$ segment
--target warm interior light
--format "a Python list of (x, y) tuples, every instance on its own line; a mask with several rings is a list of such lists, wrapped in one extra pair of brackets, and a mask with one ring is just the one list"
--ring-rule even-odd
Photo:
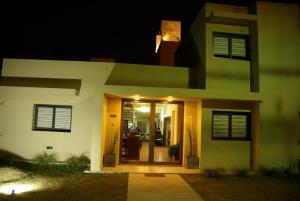
[(12, 193), (14, 189), (14, 193), (17, 194), (23, 193), (25, 192), (32, 191), (38, 188), (38, 186), (33, 184), (6, 184), (8, 185), (4, 185), (0, 186), (0, 193), (4, 194), (8, 194), (8, 195), (12, 194)]
[(157, 54), (161, 41), (161, 35), (156, 35), (156, 47), (155, 51)]
[(139, 96), (135, 96), (134, 99), (135, 100), (140, 100), (140, 97)]
[(163, 41), (170, 41), (179, 42), (180, 40), (178, 37), (167, 33), (168, 34), (165, 34), (162, 38)]
[(137, 110), (141, 112), (150, 112), (150, 107), (142, 106), (143, 107), (134, 108)]
[(173, 100), (173, 98), (172, 97), (168, 97), (167, 101), (170, 102), (174, 101)]

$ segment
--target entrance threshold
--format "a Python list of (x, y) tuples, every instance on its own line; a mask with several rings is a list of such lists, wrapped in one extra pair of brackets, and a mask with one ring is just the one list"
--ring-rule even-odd
[(180, 174), (178, 173), (187, 174), (199, 174), (201, 173), (200, 169), (187, 169), (186, 167), (182, 166), (175, 166), (151, 165), (128, 165), (120, 164), (122, 165), (117, 165), (114, 167), (101, 167), (101, 173), (169, 173)]

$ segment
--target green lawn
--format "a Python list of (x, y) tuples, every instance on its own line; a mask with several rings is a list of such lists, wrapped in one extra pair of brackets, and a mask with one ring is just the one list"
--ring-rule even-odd
[(34, 191), (30, 191), (18, 194), (12, 199), (8, 195), (0, 194), (0, 200), (45, 201), (126, 201), (127, 197), (128, 174), (67, 174), (65, 175), (42, 175), (44, 176), (36, 175), (32, 175), (18, 181), (10, 182), (0, 182), (0, 187), (3, 186), (16, 183), (29, 184), (44, 184), (39, 188)]
[(219, 178), (209, 178), (204, 176), (198, 175), (181, 175), (192, 187), (205, 201), (300, 201), (300, 180), (295, 179), (279, 178), (274, 178), (262, 176), (252, 176), (245, 178), (230, 176)]

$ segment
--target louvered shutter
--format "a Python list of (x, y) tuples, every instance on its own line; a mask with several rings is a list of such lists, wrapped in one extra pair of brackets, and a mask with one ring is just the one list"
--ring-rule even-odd
[(220, 36), (215, 35), (213, 38), (213, 49), (214, 55), (223, 56), (229, 56), (229, 39), (228, 37)]
[(229, 128), (229, 116), (225, 114), (214, 114), (213, 117), (213, 137), (218, 138), (227, 138), (229, 133), (228, 134)]
[(53, 125), (53, 113), (54, 109), (52, 107), (40, 106), (38, 107), (37, 108), (36, 126), (38, 128), (42, 128), (51, 129)]
[(232, 115), (231, 118), (231, 126), (232, 126), (231, 130), (231, 134), (232, 138), (246, 138), (247, 136), (247, 116), (245, 115)]
[(247, 51), (246, 47), (247, 49), (246, 39), (244, 38), (231, 38), (231, 51), (232, 57), (247, 57)]
[(55, 122), (54, 127), (55, 129), (70, 130), (71, 128), (71, 118), (72, 112), (70, 107), (57, 107), (55, 110)]

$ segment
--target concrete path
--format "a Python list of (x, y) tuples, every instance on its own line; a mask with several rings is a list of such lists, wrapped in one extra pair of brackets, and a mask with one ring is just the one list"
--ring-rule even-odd
[(178, 174), (150, 174), (146, 176), (146, 174), (129, 174), (128, 188), (127, 201), (188, 201), (204, 201)]

